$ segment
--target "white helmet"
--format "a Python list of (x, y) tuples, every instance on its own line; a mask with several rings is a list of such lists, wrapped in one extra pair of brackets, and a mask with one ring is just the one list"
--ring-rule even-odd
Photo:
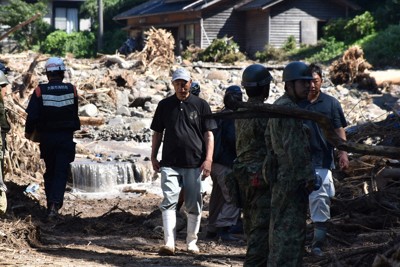
[(46, 72), (57, 71), (64, 71), (66, 70), (65, 65), (62, 59), (57, 57), (52, 57), (48, 59), (45, 65)]

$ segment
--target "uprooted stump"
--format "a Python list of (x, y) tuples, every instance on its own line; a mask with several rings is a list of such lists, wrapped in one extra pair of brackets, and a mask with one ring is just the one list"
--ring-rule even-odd
[(369, 76), (365, 71), (372, 68), (372, 65), (368, 63), (364, 57), (364, 53), (362, 49), (358, 46), (354, 46), (346, 50), (343, 55), (340, 59), (333, 62), (329, 68), (330, 78), (332, 82), (336, 85), (341, 84), (350, 84), (356, 82), (360, 82), (371, 87), (370, 89), (376, 89), (376, 84)]

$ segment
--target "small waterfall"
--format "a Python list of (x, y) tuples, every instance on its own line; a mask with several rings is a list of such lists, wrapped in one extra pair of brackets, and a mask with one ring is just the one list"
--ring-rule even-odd
[(88, 160), (79, 160), (71, 163), (71, 170), (73, 181), (73, 187), (75, 190), (87, 192), (108, 192), (114, 189), (119, 185), (135, 183), (134, 167), (134, 163), (128, 162), (103, 162), (99, 163)]

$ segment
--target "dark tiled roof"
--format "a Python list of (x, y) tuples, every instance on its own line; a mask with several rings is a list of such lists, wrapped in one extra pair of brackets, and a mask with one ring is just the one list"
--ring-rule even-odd
[(129, 17), (149, 15), (153, 15), (157, 14), (175, 12), (182, 11), (184, 7), (185, 7), (197, 1), (182, 1), (170, 3), (166, 3), (162, 0), (152, 0), (140, 5), (133, 8), (114, 17), (114, 19), (118, 20), (119, 19), (125, 19)]
[[(267, 7), (272, 6), (281, 2), (285, 0), (255, 0), (248, 3), (237, 8), (238, 11), (243, 11), (255, 9), (263, 8)], [(350, 7), (356, 10), (360, 9), (358, 8), (360, 7), (356, 5), (350, 1), (346, 0), (329, 0), (333, 2), (341, 3)]]
[(254, 0), (240, 7), (236, 10), (243, 11), (254, 9), (262, 8), (267, 5), (272, 5), (276, 3), (282, 2), (282, 0)]

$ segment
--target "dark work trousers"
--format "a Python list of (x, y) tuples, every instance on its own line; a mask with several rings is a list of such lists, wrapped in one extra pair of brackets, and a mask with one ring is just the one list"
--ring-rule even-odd
[(40, 141), (40, 147), (41, 157), (45, 161), (46, 169), (44, 176), (44, 181), (47, 204), (48, 209), (53, 202), (58, 209), (62, 207), (66, 185), (70, 170), (70, 163), (74, 161), (75, 155), (75, 144), (73, 141), (73, 131), (60, 131), (56, 132), (41, 132)]

